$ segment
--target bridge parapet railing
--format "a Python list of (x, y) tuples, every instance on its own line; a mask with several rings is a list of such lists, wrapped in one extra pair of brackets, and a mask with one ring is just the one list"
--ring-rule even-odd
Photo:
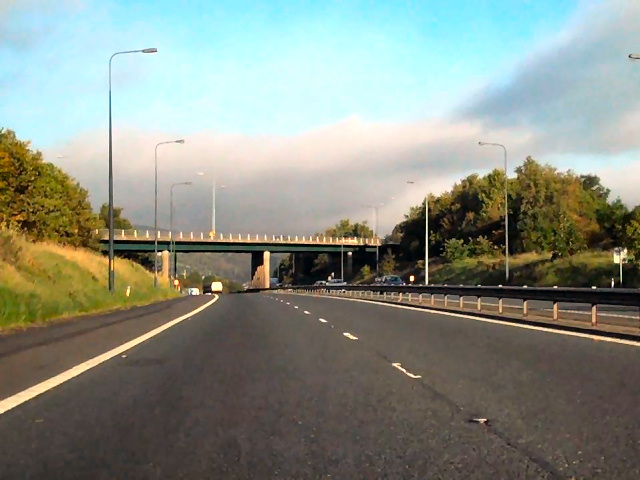
[[(578, 319), (584, 323), (585, 316), (589, 315), (591, 327), (598, 327), (600, 319), (606, 318), (605, 324), (632, 328), (634, 336), (640, 334), (640, 289), (618, 288), (594, 288), (548, 287), (418, 285), (397, 286), (371, 285), (315, 286), (287, 286), (269, 289), (281, 292), (306, 293), (408, 303), (434, 307), (453, 308), (459, 311), (495, 312), (501, 315), (517, 314), (523, 318), (542, 315), (557, 323), (561, 314), (569, 320)], [(576, 305), (569, 310), (560, 307), (566, 304)], [(506, 300), (515, 300), (520, 302), (506, 302)], [(248, 291), (262, 291), (262, 288)], [(489, 302), (490, 299), (495, 299), (494, 303)]]
[[(190, 232), (158, 230), (157, 239), (163, 241), (197, 241), (247, 243), (262, 243), (311, 244), (315, 245), (322, 244), (353, 246), (355, 245), (370, 246), (381, 245), (381, 238), (373, 238), (351, 237), (350, 238), (332, 237), (321, 235), (285, 235), (251, 234), (239, 234), (200, 232)], [(117, 240), (141, 241), (154, 240), (154, 230), (130, 230), (116, 229), (113, 237)], [(109, 234), (108, 229), (96, 229), (95, 234), (102, 240), (108, 240)]]

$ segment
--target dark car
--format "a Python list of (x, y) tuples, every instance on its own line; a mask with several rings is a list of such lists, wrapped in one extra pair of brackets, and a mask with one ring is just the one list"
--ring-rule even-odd
[(387, 275), (383, 277), (382, 282), (383, 285), (404, 286), (405, 282), (397, 275)]

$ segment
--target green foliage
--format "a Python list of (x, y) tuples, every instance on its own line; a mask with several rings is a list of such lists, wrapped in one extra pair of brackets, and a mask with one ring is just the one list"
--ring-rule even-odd
[(489, 240), (484, 236), (479, 236), (471, 241), (468, 247), (470, 255), (475, 257), (492, 256), (497, 255), (497, 249), (495, 245)]
[(386, 275), (393, 274), (395, 271), (396, 265), (396, 261), (395, 256), (389, 248), (383, 256), (380, 263), (380, 270), (382, 275)]
[(469, 255), (469, 246), (465, 244), (464, 240), (458, 239), (448, 239), (445, 243), (445, 247), (443, 257), (446, 261), (451, 262), (458, 261), (467, 258)]
[(342, 219), (333, 227), (327, 229), (319, 235), (325, 235), (328, 237), (362, 237), (369, 238), (374, 236), (373, 230), (368, 226), (366, 221), (353, 223), (348, 219)]
[[(128, 230), (133, 229), (132, 223), (126, 218), (122, 216), (123, 208), (114, 206), (113, 213), (114, 211), (114, 230)], [(108, 203), (102, 203), (98, 216), (99, 223), (101, 228), (108, 228), (109, 220), (108, 215), (109, 211)]]
[(626, 242), (625, 242), (629, 252), (636, 260), (636, 263), (640, 257), (640, 221), (634, 219), (630, 221), (626, 228)]
[(28, 142), (18, 140), (14, 132), (6, 129), (0, 129), (0, 225), (21, 231), (34, 240), (47, 240), (77, 246), (91, 246), (94, 241), (92, 232), (96, 226), (96, 218), (92, 211), (88, 198), (88, 192), (59, 168), (44, 161), (40, 152), (31, 150)]
[[(508, 179), (509, 255), (531, 252), (551, 253), (557, 256), (573, 255), (587, 248), (607, 249), (618, 245), (632, 243), (633, 232), (627, 227), (634, 218), (640, 221), (640, 207), (630, 212), (620, 200), (608, 202), (609, 191), (596, 175), (579, 175), (571, 171), (562, 172), (551, 166), (540, 164), (529, 156), (516, 170), (516, 177)], [(440, 195), (429, 197), (429, 244), (431, 256), (442, 256), (449, 261), (472, 257), (495, 256), (504, 252), (505, 240), (505, 172), (497, 169), (483, 176), (471, 174)], [(423, 201), (410, 209), (404, 220), (393, 229), (394, 237), (400, 236), (400, 260), (414, 263), (424, 256), (425, 209)]]

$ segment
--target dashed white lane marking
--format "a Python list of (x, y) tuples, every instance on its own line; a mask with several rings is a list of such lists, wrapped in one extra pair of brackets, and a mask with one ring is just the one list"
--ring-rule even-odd
[(404, 368), (402, 367), (400, 363), (392, 363), (392, 366), (399, 370), (409, 377), (415, 379), (423, 378), (419, 375), (415, 375), (409, 372)]
[(295, 309), (299, 309), (299, 307), (298, 306), (294, 306)]
[(290, 302), (286, 302), (286, 305), (290, 305)]
[(518, 328), (541, 331), (558, 335), (562, 335), (588, 339), (637, 347), (640, 347), (640, 341), (621, 339), (617, 338), (563, 330), (559, 330), (552, 328), (508, 322), (507, 321), (497, 320), (450, 312), (437, 311), (403, 305), (399, 305), (379, 302), (356, 299), (336, 297), (313, 295), (318, 298), (323, 298), (364, 303), (393, 308), (397, 308), (416, 311), (424, 313), (462, 318), (471, 320)]
[(324, 318), (319, 318), (318, 320), (323, 323), (327, 323), (327, 320), (323, 319)]
[(217, 301), (219, 296), (215, 294), (215, 298), (198, 308), (161, 326), (154, 329), (145, 334), (108, 351), (89, 360), (75, 366), (63, 372), (40, 383), (26, 389), (12, 396), (0, 401), (0, 415), (44, 393), (116, 356), (121, 354), (155, 336), (179, 323), (192, 317), (205, 309)]
[(356, 337), (348, 332), (344, 332), (343, 335), (348, 338), (352, 340), (358, 340), (358, 337)]
[(310, 313), (310, 312), (305, 310), (304, 313), (305, 314), (309, 315)]

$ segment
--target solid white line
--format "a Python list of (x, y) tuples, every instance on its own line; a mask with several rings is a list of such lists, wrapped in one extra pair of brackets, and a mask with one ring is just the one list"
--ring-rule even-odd
[(574, 332), (570, 331), (532, 325), (523, 324), (504, 321), (472, 316), (467, 314), (461, 314), (453, 312), (447, 312), (431, 310), (403, 305), (394, 304), (357, 299), (329, 296), (311, 295), (318, 298), (323, 298), (364, 303), (393, 308), (405, 309), (425, 313), (462, 318), (483, 322), (518, 328), (541, 331), (555, 334), (588, 339), (637, 347), (640, 347), (640, 341), (621, 339), (578, 332)]
[(392, 363), (392, 367), (393, 366), (404, 373), (409, 377), (415, 379), (423, 378), (419, 375), (415, 375), (409, 372), (401, 366), (401, 363)]
[(327, 320), (323, 319), (324, 318), (319, 318), (319, 321), (323, 323), (327, 323)]
[(219, 297), (215, 294), (215, 298), (198, 308), (161, 326), (154, 329), (145, 334), (104, 353), (71, 368), (51, 378), (24, 390), (12, 396), (0, 401), (0, 415), (34, 398), (39, 395), (48, 391), (100, 364), (138, 345), (181, 322), (190, 318), (202, 311), (217, 301)]
[(308, 311), (304, 311), (304, 315), (305, 314), (309, 315), (311, 313)]
[(352, 340), (358, 340), (358, 337), (356, 337), (348, 332), (344, 332), (343, 335), (348, 338)]

